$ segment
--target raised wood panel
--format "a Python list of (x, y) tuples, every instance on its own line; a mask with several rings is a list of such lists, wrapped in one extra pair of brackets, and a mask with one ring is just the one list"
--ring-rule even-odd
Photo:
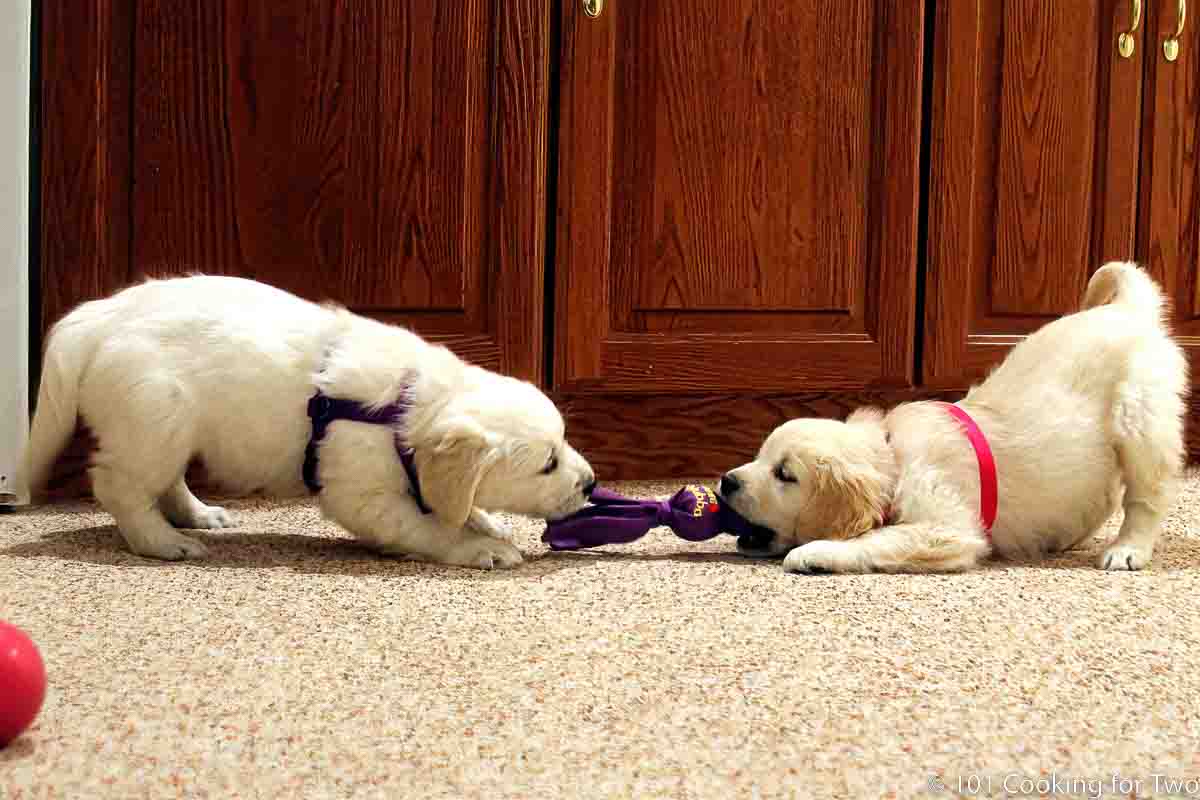
[[(1147, 85), (1143, 124), (1145, 140), (1142, 163), (1141, 218), (1138, 256), (1156, 278), (1164, 282), (1173, 304), (1175, 334), (1190, 356), (1194, 383), (1200, 376), (1200, 133), (1200, 32), (1194, 8), (1186, 21), (1176, 62), (1167, 62), (1161, 45), (1177, 31), (1178, 15), (1175, 5), (1167, 2), (1148, 19), (1147, 45), (1154, 57), (1147, 59)], [(1199, 417), (1193, 416), (1191, 428), (1197, 429)]]
[[(135, 265), (149, 273), (171, 275), (211, 263), (211, 270), (251, 276), (312, 298), (334, 297), (357, 310), (480, 310), (480, 303), (465, 303), (466, 286), (484, 267), (481, 217), (485, 194), (483, 142), (487, 142), (489, 14), (476, 1), (460, 11), (445, 4), (374, 4), (305, 0), (274, 6), (246, 0), (181, 4), (164, 0), (142, 0), (139, 6), (134, 151)], [(197, 227), (197, 214), (209, 224)]]
[(576, 3), (563, 4), (557, 252), (556, 387), (574, 392), (684, 392), (910, 385), (912, 380), (923, 16), (921, 4), (868, 0), (839, 4), (738, 2), (609, 4), (599, 19), (585, 17)]
[[(47, 136), (46, 175), (61, 174), (57, 158), (108, 165), (88, 152), (98, 128), (124, 124), (113, 188), (87, 197), (92, 212), (64, 220), (48, 217), (45, 239), (79, 233), (90, 248), (103, 236), (109, 252), (90, 283), (71, 282), (72, 255), (47, 250), (43, 285), (68, 287), (47, 304), (47, 325), (72, 305), (142, 278), (200, 271), (253, 277), (313, 299), (332, 299), (377, 318), (408, 325), (485, 366), (541, 381), (549, 0), (389, 3), (301, 0), (269, 4), (240, 0), (169, 2), (165, 0), (108, 0), (94, 18), (63, 13), (61, 0), (47, 0), (46, 43), (60, 42), (61, 62), (47, 65), (49, 126), (77, 118), (78, 128)], [(64, 117), (51, 109), (79, 99), (87, 112)], [(123, 51), (108, 43), (112, 36), (127, 43)], [(65, 30), (54, 23), (54, 12), (64, 16)]]
[(994, 106), (985, 98), (980, 111), (994, 119), (998, 130), (995, 209), (995, 251), (991, 268), (990, 313), (996, 315), (1061, 315), (1075, 310), (1084, 287), (1091, 246), (1090, 226), (1078, 224), (1091, 214), (1097, 126), (1079, 122), (1098, 119), (1098, 59), (1087, 53), (1082, 59), (1064, 48), (1056, 28), (1069, 19), (1076, 22), (1069, 36), (1081, 43), (1098, 42), (1099, 14), (1076, 14), (1077, 10), (1034, 0), (1009, 3), (997, 36), (985, 35), (982, 62), (997, 58), (1000, 70), (999, 103)]
[(931, 386), (963, 386), (983, 376), (1021, 337), (1054, 318), (1077, 309), (1088, 277), (1104, 260), (1132, 257), (1136, 219), (1141, 90), (1146, 26), (1139, 29), (1135, 55), (1127, 60), (1116, 55), (1116, 36), (1130, 24), (1128, 4), (1098, 5), (1082, 0), (1046, 3), (1035, 0), (969, 0), (936, 4), (930, 180), (930, 212), (923, 378)]
[(624, 192), (647, 198), (647, 207), (623, 206), (632, 254), (614, 264), (617, 291), (629, 291), (619, 306), (633, 311), (766, 309), (850, 312), (860, 293), (861, 269), (846, 269), (828, 259), (833, 252), (854, 266), (866, 262), (864, 229), (867, 219), (866, 167), (870, 162), (873, 8), (868, 0), (827, 5), (821, 17), (823, 36), (812, 36), (813, 7), (808, 3), (763, 4), (752, 0), (708, 4), (699, 25), (693, 0), (655, 2), (621, 19), (616, 93), (623, 99), (616, 116), (620, 154), (646, 150), (642, 157), (614, 161), (614, 181)]

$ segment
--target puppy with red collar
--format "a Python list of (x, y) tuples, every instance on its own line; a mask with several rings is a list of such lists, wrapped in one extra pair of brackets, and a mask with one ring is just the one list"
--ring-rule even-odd
[(1120, 532), (1098, 561), (1103, 570), (1138, 570), (1149, 564), (1164, 516), (1173, 502), (1184, 456), (1183, 421), (1189, 384), (1187, 359), (1166, 328), (1164, 296), (1152, 279), (1132, 263), (1113, 262), (1101, 267), (1089, 281), (1081, 311), (1048, 324), (1016, 346), (988, 378), (958, 403), (918, 402), (901, 405), (887, 414), (873, 408), (856, 411), (844, 422), (804, 418), (783, 424), (770, 435), (753, 461), (724, 474), (721, 496), (738, 513), (775, 534), (741, 549), (751, 555), (784, 556), (784, 569), (793, 572), (947, 572), (971, 569), (992, 552), (1003, 557), (1030, 557), (1071, 548), (1091, 536), (1121, 504), (1125, 514)]

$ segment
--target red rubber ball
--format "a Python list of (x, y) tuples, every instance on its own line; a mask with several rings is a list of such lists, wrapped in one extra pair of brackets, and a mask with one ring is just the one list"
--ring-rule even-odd
[(4, 747), (23, 732), (33, 721), (39, 712), (45, 696), (46, 682), (44, 665), (40, 653), (30, 638), (20, 629), (0, 620), (0, 747)]

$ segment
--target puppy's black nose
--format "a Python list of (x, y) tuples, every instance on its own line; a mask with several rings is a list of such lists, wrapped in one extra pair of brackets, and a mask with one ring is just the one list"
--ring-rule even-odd
[(737, 492), (741, 487), (740, 481), (731, 473), (727, 473), (721, 477), (720, 488), (720, 494), (727, 497)]
[(583, 486), (582, 491), (585, 497), (590, 497), (595, 489), (597, 485), (596, 479), (592, 478)]

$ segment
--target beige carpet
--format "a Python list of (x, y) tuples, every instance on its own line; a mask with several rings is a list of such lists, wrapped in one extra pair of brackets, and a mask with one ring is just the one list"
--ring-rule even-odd
[[(1193, 473), (1148, 572), (1107, 574), (1092, 567), (1101, 545), (1038, 564), (997, 563), (961, 576), (789, 577), (775, 563), (741, 560), (726, 537), (696, 547), (659, 530), (635, 545), (584, 554), (549, 554), (537, 539), (542, 525), (512, 520), (529, 563), (517, 571), (491, 574), (379, 559), (346, 542), (309, 504), (234, 501), (243, 527), (205, 537), (213, 553), (206, 562), (167, 565), (131, 556), (121, 547), (109, 517), (91, 505), (61, 506), (0, 517), (0, 616), (26, 629), (43, 649), (50, 682), (46, 706), (32, 730), (0, 754), (1, 798), (215, 797), (717, 798), (926, 796), (932, 776), (964, 794), (991, 781), (991, 795), (1169, 796), (1168, 778), (1200, 793), (1200, 482)], [(674, 482), (615, 487), (638, 495), (675, 489)]]

